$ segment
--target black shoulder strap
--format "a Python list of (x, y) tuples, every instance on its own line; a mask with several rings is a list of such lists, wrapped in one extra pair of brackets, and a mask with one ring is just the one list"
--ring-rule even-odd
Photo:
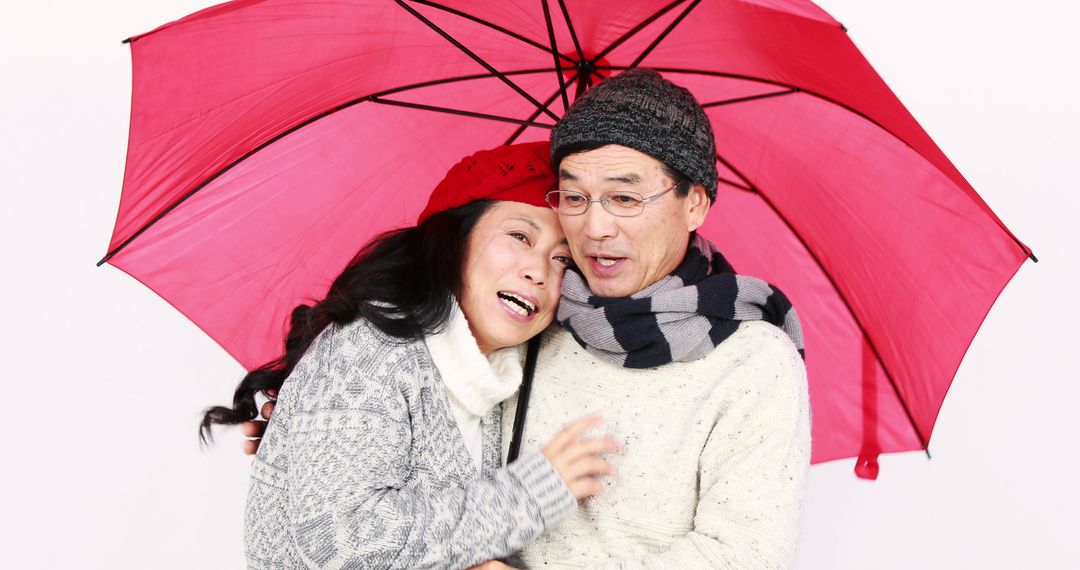
[(507, 464), (517, 459), (519, 455), (530, 395), (532, 382), (538, 356), (542, 334), (538, 334), (529, 340), (523, 370), (522, 384), (519, 389), (517, 404), (514, 420), (512, 436), (506, 461)]

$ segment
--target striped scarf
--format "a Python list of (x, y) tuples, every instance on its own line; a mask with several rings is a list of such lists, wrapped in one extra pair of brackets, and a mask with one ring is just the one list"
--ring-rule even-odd
[(794, 308), (781, 292), (760, 279), (737, 275), (713, 244), (694, 233), (685, 258), (674, 272), (631, 297), (607, 298), (593, 296), (581, 274), (575, 271), (568, 271), (564, 278), (557, 319), (589, 353), (603, 360), (628, 368), (651, 368), (675, 361), (684, 362), (703, 358), (737, 329), (743, 320), (763, 320), (779, 327), (788, 335), (801, 355), (805, 358), (802, 331)]

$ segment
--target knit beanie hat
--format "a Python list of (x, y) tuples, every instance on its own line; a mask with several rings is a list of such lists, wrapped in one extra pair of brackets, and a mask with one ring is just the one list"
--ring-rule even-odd
[(416, 222), (421, 224), (434, 214), (464, 205), (475, 200), (513, 201), (546, 208), (545, 194), (554, 187), (555, 179), (551, 166), (548, 141), (501, 146), (477, 152), (463, 159), (449, 170), (444, 178), (433, 191), (425, 208)]
[(625, 146), (647, 154), (704, 186), (711, 202), (715, 201), (717, 189), (716, 151), (713, 131), (704, 110), (687, 89), (676, 85), (653, 70), (634, 68), (602, 81), (578, 98), (554, 128), (550, 138), (552, 163), (557, 166), (562, 158), (570, 154), (610, 144)]

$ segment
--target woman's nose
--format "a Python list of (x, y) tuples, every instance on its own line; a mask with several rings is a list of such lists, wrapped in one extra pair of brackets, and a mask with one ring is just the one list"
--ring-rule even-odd
[(524, 268), (523, 277), (538, 286), (544, 286), (548, 278), (548, 273), (545, 262), (544, 264), (545, 259), (540, 256), (531, 256), (529, 264)]
[(525, 273), (524, 277), (538, 286), (545, 286), (545, 277), (538, 272), (532, 271)]

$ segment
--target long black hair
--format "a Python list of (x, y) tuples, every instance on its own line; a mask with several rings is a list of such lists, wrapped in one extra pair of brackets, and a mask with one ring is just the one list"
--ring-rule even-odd
[(470, 235), (478, 220), (495, 202), (479, 199), (463, 206), (434, 214), (420, 225), (387, 232), (376, 237), (361, 249), (332, 284), (325, 298), (312, 305), (299, 305), (293, 310), (282, 356), (250, 372), (241, 380), (234, 393), (232, 407), (217, 406), (206, 409), (200, 427), (200, 438), (205, 443), (212, 439), (212, 424), (237, 424), (254, 419), (258, 413), (256, 398), (259, 393), (278, 390), (317, 336), (331, 324), (344, 325), (363, 318), (387, 335), (405, 340), (418, 339), (442, 329), (450, 319), (453, 304), (452, 297), (460, 294), (463, 286), (463, 272)]

